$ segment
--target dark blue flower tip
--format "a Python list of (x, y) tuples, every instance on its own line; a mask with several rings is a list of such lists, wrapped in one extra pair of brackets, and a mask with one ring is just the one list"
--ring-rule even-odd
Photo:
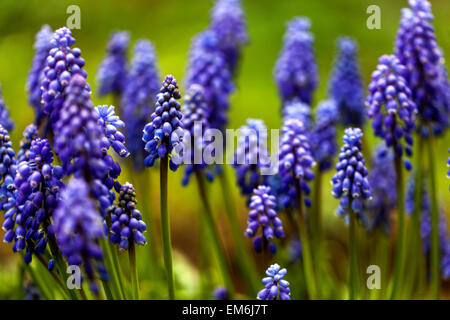
[(144, 127), (142, 140), (146, 143), (145, 149), (149, 154), (144, 161), (146, 166), (151, 167), (156, 159), (161, 158), (168, 157), (170, 161), (169, 163), (171, 171), (175, 171), (181, 163), (179, 153), (182, 149), (183, 127), (181, 120), (183, 116), (181, 112), (181, 108), (180, 104), (177, 100), (181, 97), (176, 80), (172, 75), (168, 75), (165, 79), (159, 93), (156, 98), (155, 110), (150, 117), (151, 122)]
[(296, 18), (288, 23), (287, 30), (283, 40), (283, 47), (280, 53), (274, 69), (274, 76), (281, 99), (285, 102), (296, 98), (309, 105), (311, 104), (314, 91), (318, 84), (318, 72), (313, 45), (314, 39), (313, 35), (309, 32), (310, 24), (306, 18)]
[(287, 272), (287, 270), (283, 268), (283, 269), (277, 264), (272, 264), (266, 271), (267, 277), (263, 278), (262, 281), (265, 287), (260, 291), (258, 292), (257, 297), (258, 300), (290, 300), (290, 295), (289, 282), (283, 279)]
[(98, 124), (102, 127), (104, 136), (107, 138), (107, 144), (105, 139), (105, 142), (104, 148), (106, 152), (112, 146), (113, 150), (121, 157), (125, 158), (131, 155), (125, 146), (125, 137), (118, 129), (124, 128), (125, 124), (115, 113), (115, 107), (113, 106), (103, 105), (95, 107), (95, 111), (98, 117)]
[[(283, 238), (285, 234), (284, 233), (283, 225), (281, 220), (278, 216), (276, 209), (276, 197), (270, 194), (270, 187), (261, 185), (254, 189), (254, 193), (250, 200), (249, 206), (250, 210), (248, 217), (248, 225), (244, 235), (251, 238), (256, 236), (259, 228), (261, 227), (261, 235), (264, 239), (269, 244), (269, 248), (272, 253), (277, 250), (272, 241), (274, 237), (279, 238)], [(262, 239), (258, 236), (254, 242), (255, 251), (261, 252), (262, 246)]]
[(341, 198), (338, 210), (339, 215), (344, 215), (349, 212), (350, 207), (356, 214), (362, 211), (364, 201), (371, 199), (371, 191), (368, 179), (368, 171), (365, 165), (365, 160), (362, 153), (362, 131), (358, 128), (346, 128), (343, 139), (344, 145), (341, 147), (336, 166), (337, 173), (332, 177), (331, 181), (333, 185), (332, 194), (335, 198)]
[(14, 123), (12, 119), (10, 118), (9, 111), (4, 101), (2, 95), (2, 91), (0, 86), (0, 125), (2, 125), (6, 130), (11, 131), (14, 127)]
[(146, 225), (142, 220), (142, 215), (136, 207), (137, 202), (136, 199), (136, 195), (133, 185), (126, 183), (121, 186), (119, 195), (118, 204), (111, 212), (111, 233), (110, 240), (111, 242), (119, 245), (119, 250), (125, 250), (129, 249), (130, 243), (133, 242), (139, 245), (143, 245), (146, 244), (146, 239), (143, 233), (146, 232)]
[(224, 287), (218, 287), (214, 290), (213, 294), (213, 298), (216, 300), (228, 300), (229, 298), (229, 294), (228, 290)]
[(19, 163), (27, 159), (27, 154), (31, 146), (32, 141), (38, 138), (39, 137), (38, 132), (37, 126), (35, 124), (31, 124), (27, 126), (23, 132), (19, 150), (17, 154), (17, 162)]
[(114, 32), (110, 37), (106, 50), (106, 54), (97, 71), (97, 81), (99, 85), (98, 93), (101, 96), (111, 93), (119, 95), (124, 91), (127, 82), (126, 59), (126, 52), (129, 45), (130, 38), (128, 32), (122, 31)]

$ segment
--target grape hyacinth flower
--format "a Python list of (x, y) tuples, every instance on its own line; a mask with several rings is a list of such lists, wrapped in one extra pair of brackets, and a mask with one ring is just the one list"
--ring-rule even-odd
[(350, 262), (349, 273), (349, 296), (350, 300), (357, 298), (358, 270), (356, 251), (356, 218), (361, 219), (365, 224), (365, 217), (363, 213), (364, 203), (371, 198), (371, 192), (368, 177), (368, 171), (365, 165), (365, 160), (362, 154), (362, 131), (358, 128), (346, 128), (344, 134), (343, 140), (344, 144), (341, 148), (336, 167), (337, 172), (331, 179), (333, 185), (332, 194), (335, 198), (340, 198), (338, 214), (348, 216), (349, 224), (349, 257)]
[(53, 154), (48, 140), (39, 138), (32, 141), (30, 148), (27, 154), (26, 159), (17, 165), (17, 172), (14, 181), (14, 186), (17, 191), (15, 195), (15, 208), (8, 212), (8, 217), (5, 223), (16, 223), (13, 251), (19, 252), (26, 248), (24, 259), (27, 264), (31, 262), (33, 254), (41, 255), (44, 254), (49, 239), (53, 237), (52, 233), (49, 229), (52, 215), (57, 206), (60, 190), (64, 189), (64, 184), (61, 180), (63, 176), (63, 172), (61, 167), (53, 165)]
[(369, 185), (371, 186), (373, 200), (367, 206), (371, 213), (369, 230), (373, 231), (379, 228), (386, 233), (389, 233), (391, 228), (391, 219), (390, 215), (396, 207), (397, 200), (396, 193), (391, 191), (396, 189), (396, 173), (393, 164), (393, 153), (383, 145), (378, 145), (374, 154), (372, 162), (371, 170), (368, 176)]
[(110, 171), (110, 164), (105, 161), (102, 145), (107, 141), (102, 131), (102, 127), (98, 124), (99, 118), (95, 111), (90, 97), (90, 93), (85, 89), (87, 84), (85, 78), (79, 74), (75, 74), (72, 78), (69, 85), (66, 89), (65, 94), (66, 98), (61, 109), (61, 115), (54, 126), (55, 137), (54, 148), (62, 164), (65, 174), (69, 175), (73, 174), (77, 177), (84, 177), (89, 184), (91, 188), (92, 195), (99, 201), (100, 210), (103, 216), (106, 217), (108, 208), (112, 205), (108, 189), (102, 182)]
[(97, 80), (99, 87), (98, 91), (99, 97), (110, 93), (120, 97), (124, 89), (127, 82), (126, 59), (126, 52), (129, 45), (130, 39), (128, 32), (122, 31), (118, 31), (111, 34), (106, 50), (106, 54), (99, 66), (97, 72)]
[[(70, 30), (66, 27), (62, 27), (54, 32), (53, 36), (50, 42), (51, 46), (44, 70), (44, 74), (42, 82), (42, 96), (43, 112), (50, 117), (50, 123), (55, 124), (59, 116), (59, 112), (63, 105), (66, 93), (66, 88), (70, 83), (72, 76), (76, 74), (86, 79), (87, 75), (86, 71), (82, 69), (85, 64), (84, 60), (81, 56), (81, 50), (78, 48), (71, 48), (75, 41)], [(90, 92), (89, 84), (85, 83), (86, 91)]]
[(335, 101), (330, 99), (322, 101), (319, 103), (315, 111), (315, 120), (311, 135), (311, 142), (313, 149), (314, 158), (318, 164), (320, 172), (327, 171), (332, 165), (334, 157), (338, 150), (336, 139), (336, 125), (338, 122), (339, 115), (337, 106)]
[(302, 102), (299, 99), (295, 98), (285, 103), (282, 112), (283, 121), (286, 121), (290, 119), (297, 119), (301, 121), (305, 127), (307, 129), (311, 128), (312, 124), (311, 113), (311, 108), (309, 105)]
[[(373, 73), (369, 87), (369, 94), (366, 101), (368, 107), (367, 116), (373, 119), (372, 126), (375, 135), (385, 140), (387, 146), (393, 148), (396, 157), (401, 158), (405, 150), (407, 156), (412, 156), (412, 148), (413, 140), (411, 134), (415, 126), (414, 120), (417, 109), (416, 105), (412, 99), (411, 92), (404, 77), (406, 69), (394, 55), (384, 55), (379, 58), (379, 64)], [(406, 169), (411, 170), (411, 165), (409, 160), (405, 159), (404, 162)], [(406, 144), (404, 146), (403, 140)]]
[(38, 138), (39, 137), (38, 133), (38, 129), (36, 125), (35, 124), (31, 124), (27, 126), (23, 132), (19, 150), (17, 154), (17, 163), (19, 163), (27, 159), (27, 153), (28, 153), (31, 146), (32, 141)]
[(409, 0), (410, 8), (404, 8), (402, 11), (402, 16), (396, 38), (395, 45), (395, 54), (406, 69), (405, 79), (412, 93), (412, 99), (417, 105), (419, 113), (419, 129), (422, 130), (422, 135), (426, 138), (429, 134), (440, 135), (449, 125), (450, 103), (450, 95), (448, 90), (450, 85), (445, 67), (443, 52), (437, 43), (434, 28), (431, 23), (434, 18), (431, 9), (431, 3), (426, 0)]
[(43, 113), (41, 101), (42, 95), (42, 89), (41, 87), (44, 76), (44, 70), (51, 45), (51, 41), (53, 34), (52, 30), (48, 25), (44, 25), (36, 35), (34, 44), (35, 54), (32, 62), (32, 66), (28, 74), (26, 86), (26, 89), (28, 93), (28, 102), (35, 110), (35, 122), (37, 126), (39, 126), (44, 115)]
[(308, 208), (311, 204), (310, 199), (307, 197), (310, 192), (309, 182), (314, 179), (314, 174), (312, 170), (313, 165), (315, 164), (310, 143), (303, 123), (297, 119), (289, 119), (284, 124), (282, 128), (282, 133), (280, 142), (279, 165), (279, 174), (282, 180), (282, 184), (286, 186), (285, 191), (289, 193), (289, 188), (293, 186), (305, 194), (304, 203)]
[(160, 75), (157, 66), (156, 55), (154, 47), (150, 41), (144, 40), (139, 40), (134, 47), (134, 54), (127, 76), (127, 82), (122, 97), (122, 108), (121, 112), (122, 118), (127, 125), (125, 131), (126, 138), (133, 162), (133, 168), (136, 170), (143, 170), (145, 157), (144, 144), (141, 138), (143, 130), (154, 108), (155, 102), (155, 98), (159, 91), (160, 87)]
[[(190, 149), (186, 148), (183, 150), (185, 158), (190, 151), (190, 157), (191, 163), (185, 165), (185, 173), (182, 181), (182, 185), (185, 186), (189, 183), (190, 177), (196, 170), (203, 171), (208, 181), (212, 181), (214, 178), (214, 174), (217, 168), (208, 168), (203, 159), (203, 152), (206, 144), (203, 138), (205, 132), (209, 127), (209, 123), (207, 117), (207, 104), (204, 99), (204, 89), (200, 85), (194, 84), (189, 87), (184, 97), (184, 105), (182, 106), (183, 120), (183, 127), (185, 131), (185, 137), (190, 137), (190, 145), (188, 140), (186, 144), (190, 146)], [(200, 163), (198, 163), (198, 159), (195, 159), (195, 153), (201, 156)]]
[(142, 219), (142, 215), (136, 207), (137, 202), (136, 199), (136, 194), (133, 186), (126, 182), (121, 188), (117, 207), (112, 211), (111, 218), (111, 231), (112, 233), (110, 237), (111, 242), (119, 245), (119, 250), (128, 250), (131, 242), (141, 245), (146, 244), (146, 239), (143, 234), (146, 230), (146, 225)]
[(194, 39), (191, 46), (189, 54), (189, 62), (185, 81), (188, 87), (194, 84), (201, 85), (204, 89), (204, 98), (208, 107), (207, 114), (210, 127), (222, 130), (228, 121), (227, 117), (227, 113), (230, 104), (229, 99), (230, 94), (234, 91), (234, 86), (231, 77), (231, 73), (227, 65), (226, 59), (219, 47), (219, 40), (217, 36), (214, 32), (207, 30), (197, 35)]
[(156, 107), (150, 118), (151, 122), (144, 127), (144, 133), (142, 138), (145, 143), (145, 149), (149, 154), (144, 161), (145, 167), (152, 167), (156, 159), (161, 158), (169, 158), (169, 163), (171, 171), (176, 171), (181, 161), (179, 154), (177, 150), (181, 145), (183, 137), (183, 126), (181, 121), (182, 116), (180, 103), (176, 100), (180, 99), (180, 94), (176, 79), (171, 75), (167, 75), (156, 98)]
[(311, 298), (316, 298), (316, 285), (310, 241), (303, 208), (303, 201), (306, 207), (311, 207), (311, 202), (308, 196), (310, 192), (309, 182), (314, 179), (313, 167), (315, 164), (309, 139), (306, 134), (305, 128), (302, 122), (297, 119), (288, 119), (283, 125), (281, 134), (279, 156), (279, 175), (281, 179), (281, 192), (290, 195), (294, 195), (295, 202), (297, 206), (298, 218), (298, 229), (299, 235), (303, 248), (303, 256), (306, 284), (307, 290)]
[[(248, 216), (248, 226), (245, 232), (245, 235), (250, 238), (255, 237), (253, 244), (256, 252), (261, 252), (265, 250), (265, 243), (267, 242), (269, 251), (274, 254), (276, 251), (276, 246), (272, 241), (274, 237), (279, 238), (283, 238), (285, 234), (284, 233), (282, 222), (277, 213), (275, 208), (276, 204), (275, 196), (270, 194), (270, 187), (261, 185), (254, 189), (253, 194), (250, 200), (249, 208), (251, 209)], [(255, 236), (261, 226), (262, 236)]]
[(104, 235), (104, 229), (102, 219), (95, 207), (95, 204), (89, 196), (89, 186), (82, 178), (75, 178), (68, 182), (67, 188), (62, 193), (62, 198), (58, 206), (53, 215), (53, 229), (56, 235), (58, 244), (61, 250), (62, 254), (68, 258), (68, 264), (73, 265), (82, 266), (89, 281), (91, 290), (94, 294), (98, 293), (99, 289), (96, 283), (96, 277), (97, 271), (102, 279), (107, 280), (107, 275), (106, 270), (103, 264), (103, 253), (98, 242)]
[(311, 106), (314, 91), (318, 84), (318, 72), (313, 45), (314, 37), (309, 30), (311, 25), (310, 20), (304, 17), (296, 17), (287, 24), (287, 30), (283, 40), (283, 46), (275, 66), (274, 73), (275, 81), (278, 87), (278, 90), (283, 102), (296, 98), (305, 103)]
[(336, 102), (341, 122), (344, 126), (348, 126), (363, 127), (365, 116), (364, 95), (363, 82), (358, 60), (358, 45), (354, 40), (348, 37), (342, 37), (337, 40), (337, 51), (333, 69), (329, 83), (329, 95)]
[(0, 209), (6, 211), (11, 208), (15, 204), (10, 202), (11, 194), (13, 187), (13, 182), (16, 170), (15, 154), (9, 134), (7, 130), (0, 125)]
[(236, 150), (234, 156), (234, 163), (233, 165), (236, 171), (237, 183), (243, 195), (248, 195), (252, 193), (254, 189), (266, 182), (268, 176), (261, 174), (261, 169), (268, 166), (270, 160), (267, 147), (267, 129), (263, 121), (259, 119), (247, 119), (246, 125), (240, 127)]
[(9, 111), (4, 101), (2, 95), (2, 91), (0, 86), (0, 125), (5, 129), (9, 131), (11, 131), (14, 127), (14, 123), (12, 119), (10, 118)]
[(245, 14), (241, 6), (241, 0), (217, 0), (211, 14), (211, 18), (210, 29), (215, 32), (219, 40), (220, 49), (224, 55), (231, 72), (234, 74), (240, 57), (243, 46), (248, 43), (248, 38)]
[(289, 282), (283, 279), (287, 272), (285, 268), (281, 269), (281, 267), (277, 264), (272, 264), (266, 271), (267, 277), (262, 280), (265, 288), (258, 292), (257, 297), (258, 300), (290, 300), (290, 295)]
[(368, 178), (368, 171), (365, 165), (365, 160), (362, 151), (362, 144), (361, 140), (363, 135), (359, 128), (346, 128), (343, 139), (344, 145), (341, 147), (336, 168), (337, 173), (335, 173), (331, 180), (333, 185), (332, 192), (333, 197), (340, 199), (338, 213), (341, 217), (349, 214), (350, 210), (354, 213), (364, 222), (365, 218), (363, 214), (364, 203), (371, 198), (371, 190)]

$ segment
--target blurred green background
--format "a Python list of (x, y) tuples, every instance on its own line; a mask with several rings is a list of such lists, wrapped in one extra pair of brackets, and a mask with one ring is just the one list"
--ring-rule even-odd
[[(93, 88), (94, 104), (111, 103), (109, 98), (99, 99), (96, 95), (95, 73), (99, 63), (104, 56), (106, 43), (111, 32), (117, 30), (129, 30), (133, 43), (142, 37), (152, 41), (156, 48), (161, 75), (171, 73), (182, 82), (185, 73), (188, 47), (193, 36), (208, 26), (213, 0), (138, 0), (116, 1), (109, 0), (83, 1), (48, 0), (44, 1), (0, 0), (0, 82), (2, 86), (4, 99), (16, 124), (12, 136), (16, 150), (23, 129), (33, 120), (33, 111), (27, 104), (27, 96), (24, 89), (33, 54), (34, 35), (43, 24), (49, 24), (54, 30), (66, 24), (66, 8), (74, 3), (81, 7), (81, 30), (73, 30), (77, 48), (81, 48), (88, 74), (88, 80)], [(320, 73), (320, 87), (316, 94), (316, 101), (326, 98), (327, 82), (334, 56), (336, 38), (341, 35), (347, 35), (355, 38), (360, 45), (360, 60), (365, 82), (367, 83), (380, 55), (392, 52), (394, 39), (399, 21), (401, 8), (407, 6), (407, 0), (319, 0), (242, 0), (247, 17), (250, 44), (244, 48), (237, 84), (237, 91), (233, 94), (229, 128), (238, 128), (249, 117), (264, 119), (269, 128), (280, 127), (279, 101), (272, 75), (273, 67), (280, 49), (286, 22), (296, 16), (306, 16), (311, 19), (315, 42), (316, 55)], [(197, 237), (196, 218), (199, 206), (195, 183), (184, 189), (180, 184), (182, 169), (175, 174), (171, 174), (169, 199), (172, 221), (174, 247), (188, 256), (187, 262), (195, 265), (197, 257)], [(432, 5), (438, 42), (445, 54), (450, 55), (450, 27), (447, 20), (450, 15), (450, 0), (433, 0)], [(445, 208), (449, 208), (448, 183), (445, 165), (450, 138), (448, 133), (439, 143), (437, 153), (437, 167), (441, 196), (445, 204)], [(323, 193), (327, 227), (340, 234), (345, 232), (344, 222), (334, 216), (334, 209), (337, 203), (330, 194), (327, 184)], [(370, 30), (366, 27), (367, 7), (375, 3), (381, 7), (381, 30)], [(152, 171), (146, 190), (151, 202), (154, 213), (159, 211), (159, 185), (155, 171)], [(9, 246), (0, 243), (0, 268), (15, 269)], [(212, 184), (211, 192), (214, 207), (219, 219), (224, 217), (222, 199), (217, 184)], [(233, 189), (243, 226), (246, 218), (245, 200), (239, 197), (237, 189)], [(6, 286), (7, 280), (4, 272), (0, 271), (0, 293)], [(221, 224), (222, 237), (228, 234), (226, 224)], [(150, 230), (159, 240), (159, 223), (156, 230)], [(365, 132), (375, 144), (368, 125)], [(226, 241), (231, 256), (234, 251)], [(125, 171), (123, 180), (128, 176)]]

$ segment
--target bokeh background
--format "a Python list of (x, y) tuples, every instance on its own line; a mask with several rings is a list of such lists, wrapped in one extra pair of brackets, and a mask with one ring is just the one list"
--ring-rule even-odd
[[(43, 24), (49, 24), (54, 30), (66, 24), (66, 8), (74, 3), (81, 7), (81, 30), (72, 30), (85, 61), (88, 79), (93, 89), (94, 104), (104, 104), (113, 102), (108, 98), (99, 99), (96, 93), (95, 73), (99, 63), (104, 56), (106, 43), (111, 32), (117, 30), (128, 30), (131, 35), (132, 43), (141, 38), (149, 39), (155, 44), (161, 75), (171, 73), (179, 80), (183, 92), (183, 83), (191, 37), (208, 27), (213, 0), (117, 0), (76, 1), (54, 0), (0, 0), (0, 82), (2, 86), (4, 99), (16, 124), (15, 130), (11, 133), (16, 151), (22, 130), (33, 120), (33, 111), (27, 104), (27, 96), (24, 88), (33, 55), (34, 36)], [(280, 50), (286, 22), (296, 16), (306, 16), (311, 19), (315, 42), (316, 55), (320, 73), (320, 86), (315, 95), (316, 102), (326, 98), (327, 83), (333, 61), (336, 37), (345, 34), (356, 39), (360, 48), (360, 62), (366, 85), (380, 55), (392, 52), (394, 39), (399, 21), (401, 8), (407, 6), (407, 0), (319, 0), (242, 0), (247, 17), (250, 42), (244, 49), (237, 80), (237, 90), (231, 97), (230, 128), (238, 128), (249, 117), (263, 119), (269, 128), (279, 128), (281, 122), (277, 92), (272, 76), (274, 64)], [(196, 277), (195, 267), (198, 259), (198, 235), (197, 220), (199, 205), (195, 183), (183, 189), (180, 182), (182, 173), (181, 170), (169, 178), (169, 204), (172, 222), (173, 241), (176, 252), (177, 268), (192, 268), (191, 279)], [(438, 42), (446, 55), (450, 55), (450, 0), (433, 0), (432, 5)], [(9, 246), (0, 242), (0, 297), (8, 297), (9, 288), (14, 286), (18, 257), (14, 257)], [(450, 144), (449, 133), (439, 143), (436, 151), (437, 167), (440, 194), (445, 208), (449, 208), (450, 203), (445, 164)], [(154, 246), (159, 246), (159, 184), (156, 171), (152, 171), (141, 196), (149, 197), (156, 227), (149, 233), (154, 233)], [(325, 184), (324, 195), (325, 224), (330, 233), (345, 240), (345, 224), (333, 214), (337, 203), (331, 196), (329, 186)], [(221, 235), (229, 253), (230, 261), (234, 259), (234, 249), (227, 240), (228, 233), (224, 215), (223, 203), (217, 183), (210, 185), (211, 199), (220, 224)], [(380, 5), (381, 11), (381, 30), (370, 30), (366, 27), (367, 7), (372, 4)], [(244, 231), (246, 216), (245, 201), (234, 187), (233, 191)], [(370, 129), (368, 125), (364, 131), (374, 146), (375, 142)], [(337, 249), (336, 255), (339, 260), (339, 249), (345, 255), (345, 249), (343, 245)], [(230, 169), (230, 175), (234, 186), (234, 176)], [(122, 181), (129, 176), (124, 172)], [(145, 269), (145, 264), (141, 268), (141, 274)]]

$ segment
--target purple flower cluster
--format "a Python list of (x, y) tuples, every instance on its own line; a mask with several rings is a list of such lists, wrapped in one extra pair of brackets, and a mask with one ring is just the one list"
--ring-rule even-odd
[(13, 182), (16, 170), (15, 152), (14, 152), (9, 134), (7, 130), (5, 130), (0, 124), (0, 209), (1, 209), (7, 212), (14, 204), (9, 200), (12, 198)]
[[(375, 135), (384, 139), (388, 147), (393, 147), (396, 156), (402, 157), (404, 149), (407, 156), (412, 156), (412, 149), (413, 139), (411, 135), (415, 126), (414, 119), (418, 109), (412, 99), (411, 92), (404, 77), (406, 69), (394, 55), (383, 55), (379, 60), (379, 64), (376, 69), (372, 74), (371, 81), (369, 87), (369, 94), (366, 101), (368, 107), (367, 116), (373, 119), (372, 126)], [(409, 160), (405, 159), (405, 166), (407, 170), (412, 169)], [(402, 141), (406, 142), (405, 147)]]
[(450, 94), (449, 90), (450, 86), (444, 61), (443, 53), (437, 43), (434, 28), (430, 22), (434, 19), (431, 9), (431, 5), (429, 1), (425, 0), (409, 0), (409, 4), (411, 8), (406, 8), (402, 10), (402, 16), (399, 29), (397, 34), (395, 46), (395, 53), (399, 60), (406, 68), (405, 78), (408, 85), (412, 92), (412, 98), (417, 104), (421, 122), (423, 120), (422, 133), (425, 137), (430, 133), (425, 125), (430, 125), (432, 129), (432, 133), (437, 135), (442, 133), (449, 125), (450, 103)]
[(392, 191), (396, 189), (396, 173), (393, 165), (394, 161), (392, 152), (383, 145), (378, 145), (372, 160), (371, 166), (371, 170), (368, 176), (369, 186), (370, 184), (373, 200), (367, 206), (373, 214), (370, 217), (370, 225), (369, 227), (372, 231), (379, 228), (388, 234), (391, 226), (390, 213), (396, 208), (397, 202), (397, 193)]
[(86, 89), (86, 79), (82, 76), (77, 74), (72, 77), (70, 84), (66, 89), (65, 94), (66, 97), (60, 113), (60, 117), (54, 126), (55, 137), (54, 146), (55, 151), (63, 165), (65, 175), (69, 175), (73, 174), (77, 177), (83, 177), (90, 184), (92, 194), (99, 202), (99, 207), (103, 216), (106, 216), (108, 208), (112, 205), (108, 189), (102, 182), (108, 174), (111, 174), (111, 166), (115, 171), (114, 164), (106, 161), (103, 147), (107, 141), (103, 133), (102, 128), (99, 124), (99, 117), (95, 111), (90, 98), (90, 94)]
[(358, 48), (357, 44), (353, 39), (346, 37), (342, 37), (337, 40), (337, 51), (333, 69), (329, 84), (329, 95), (336, 101), (342, 124), (348, 126), (362, 127), (364, 123), (365, 114), (363, 82), (358, 60)]
[(63, 191), (61, 200), (53, 215), (53, 229), (56, 235), (58, 244), (62, 254), (68, 258), (68, 264), (71, 265), (83, 266), (88, 279), (91, 283), (91, 290), (95, 293), (99, 291), (95, 281), (96, 268), (103, 279), (107, 277), (106, 271), (103, 265), (103, 254), (102, 250), (98, 244), (99, 239), (104, 238), (104, 226), (100, 215), (99, 215), (94, 202), (89, 196), (89, 186), (83, 179), (75, 178), (68, 183), (67, 188)]
[(126, 65), (126, 53), (129, 43), (129, 36), (128, 32), (120, 31), (118, 32), (114, 32), (110, 37), (106, 50), (106, 54), (99, 66), (97, 72), (97, 81), (99, 86), (98, 93), (101, 96), (111, 93), (117, 95), (121, 95), (127, 82)]
[[(274, 236), (278, 238), (283, 238), (285, 234), (284, 233), (282, 222), (277, 213), (276, 208), (276, 197), (270, 194), (270, 187), (261, 185), (254, 189), (252, 197), (251, 197), (249, 206), (250, 210), (248, 217), (248, 226), (245, 232), (245, 235), (250, 238), (255, 237), (253, 244), (256, 252), (261, 252), (264, 248), (264, 241), (267, 241), (269, 246), (269, 250), (272, 254), (276, 252), (276, 246), (272, 241)], [(255, 236), (261, 226), (262, 236)]]
[(15, 205), (5, 215), (5, 219), (4, 227), (8, 230), (4, 240), (11, 243), (14, 239), (13, 252), (19, 252), (26, 248), (24, 260), (27, 264), (31, 262), (32, 258), (32, 254), (44, 254), (49, 237), (54, 236), (49, 230), (52, 215), (58, 203), (60, 190), (64, 188), (64, 184), (61, 180), (63, 176), (63, 172), (61, 167), (53, 165), (53, 154), (48, 140), (39, 138), (32, 141), (30, 148), (25, 160), (18, 164), (17, 171), (14, 181), (15, 195), (14, 193)]
[(319, 103), (315, 111), (315, 121), (311, 135), (311, 143), (313, 147), (313, 151), (314, 157), (318, 164), (321, 172), (328, 170), (332, 165), (335, 156), (338, 150), (336, 139), (336, 125), (339, 119), (339, 115), (337, 106), (334, 100), (324, 100)]
[(270, 160), (267, 145), (267, 129), (263, 121), (259, 119), (247, 119), (246, 125), (240, 127), (237, 142), (237, 147), (234, 156), (234, 163), (233, 165), (236, 170), (237, 183), (241, 190), (242, 194), (247, 195), (251, 194), (258, 185), (265, 184), (267, 176), (261, 174), (261, 168), (268, 166)]
[(311, 145), (304, 126), (302, 122), (296, 119), (289, 119), (283, 125), (281, 135), (279, 157), (279, 175), (281, 179), (281, 186), (278, 193), (296, 197), (297, 192), (297, 188), (306, 195), (304, 198), (304, 202), (307, 207), (312, 206), (309, 197), (310, 189), (309, 182), (314, 179), (314, 174), (312, 168), (315, 163), (313, 158)]
[(363, 213), (364, 202), (371, 198), (371, 190), (368, 178), (368, 171), (365, 165), (365, 160), (362, 153), (362, 131), (358, 128), (347, 128), (343, 137), (343, 147), (341, 147), (336, 166), (336, 172), (331, 180), (333, 185), (332, 192), (333, 197), (340, 198), (340, 202), (338, 212), (340, 216), (347, 216), (349, 209), (353, 210), (364, 223), (366, 219)]
[(285, 268), (281, 269), (281, 267), (277, 264), (272, 264), (266, 271), (266, 276), (262, 281), (265, 287), (265, 288), (258, 292), (257, 297), (258, 300), (290, 300), (290, 295), (289, 282), (283, 279), (287, 272)]
[(180, 147), (182, 147), (183, 131), (182, 116), (180, 103), (176, 100), (180, 99), (180, 94), (176, 79), (171, 75), (167, 75), (156, 98), (155, 110), (150, 117), (151, 122), (145, 125), (142, 139), (145, 143), (145, 149), (149, 154), (144, 160), (145, 167), (153, 167), (155, 159), (169, 157), (169, 166), (172, 171), (176, 171), (181, 162), (180, 153)]
[(189, 63), (186, 80), (187, 88), (194, 84), (198, 84), (204, 88), (204, 98), (208, 107), (207, 114), (209, 123), (211, 128), (223, 129), (228, 121), (227, 116), (227, 112), (229, 108), (229, 96), (234, 90), (234, 86), (231, 77), (231, 72), (228, 66), (226, 58), (219, 47), (219, 39), (214, 32), (208, 30), (198, 34), (194, 39), (189, 54)]
[(155, 102), (155, 98), (159, 91), (160, 87), (160, 75), (157, 66), (156, 55), (154, 47), (151, 42), (144, 40), (139, 40), (134, 47), (134, 55), (127, 76), (127, 83), (124, 89), (122, 100), (122, 108), (121, 112), (122, 118), (127, 125), (125, 131), (127, 143), (133, 161), (134, 169), (141, 170), (144, 168), (144, 161), (145, 155), (144, 148), (144, 144), (141, 138), (143, 130), (154, 108)]
[[(43, 71), (44, 75), (42, 81), (42, 96), (43, 112), (50, 116), (51, 123), (55, 124), (59, 116), (59, 112), (63, 105), (66, 93), (66, 88), (69, 84), (73, 75), (77, 74), (81, 77), (86, 78), (87, 74), (83, 68), (85, 62), (81, 55), (81, 50), (78, 48), (71, 48), (75, 41), (70, 30), (66, 27), (62, 27), (54, 32), (53, 37), (50, 42), (51, 48), (48, 56), (46, 60), (46, 65)], [(90, 92), (89, 84), (85, 83), (86, 90)]]
[(11, 131), (14, 127), (14, 123), (12, 119), (10, 118), (9, 111), (4, 101), (2, 95), (2, 91), (0, 86), (0, 125), (5, 129), (9, 131)]
[(146, 239), (143, 234), (146, 230), (146, 225), (142, 219), (142, 215), (136, 207), (137, 202), (136, 199), (136, 195), (134, 187), (130, 183), (125, 183), (121, 188), (117, 207), (111, 212), (111, 232), (110, 241), (113, 243), (118, 244), (120, 250), (127, 250), (130, 246), (130, 242), (133, 242), (139, 245), (143, 245), (146, 243)]
[(301, 16), (290, 21), (287, 26), (287, 31), (283, 40), (283, 47), (275, 66), (274, 75), (280, 96), (284, 102), (296, 98), (311, 106), (314, 91), (318, 84), (318, 72), (313, 45), (314, 37), (310, 32), (310, 20)]
[(218, 38), (220, 49), (223, 53), (230, 69), (234, 73), (241, 55), (241, 51), (243, 46), (248, 43), (248, 38), (245, 15), (241, 7), (241, 0), (217, 0), (211, 14), (210, 30), (214, 31)]
[(44, 77), (44, 70), (51, 45), (51, 41), (53, 34), (52, 30), (48, 25), (44, 25), (38, 33), (36, 34), (34, 46), (35, 51), (35, 55), (32, 62), (32, 66), (28, 74), (26, 86), (28, 94), (28, 103), (35, 108), (36, 119), (35, 121), (36, 125), (40, 125), (41, 121), (44, 116), (41, 103), (42, 95), (41, 83)]
[[(190, 149), (186, 148), (183, 150), (185, 158), (189, 152), (191, 163), (185, 165), (185, 172), (182, 183), (185, 187), (189, 183), (190, 177), (196, 170), (203, 170), (208, 180), (211, 181), (214, 179), (214, 170), (206, 170), (208, 166), (204, 163), (203, 152), (206, 144), (203, 138), (205, 130), (209, 129), (209, 123), (207, 117), (207, 105), (204, 99), (204, 89), (200, 85), (194, 84), (189, 87), (184, 97), (184, 105), (182, 106), (183, 118), (183, 127), (185, 131), (185, 139), (189, 133), (190, 141), (185, 145), (191, 147)], [(200, 157), (200, 163), (194, 163), (199, 161), (194, 157), (196, 152)]]

